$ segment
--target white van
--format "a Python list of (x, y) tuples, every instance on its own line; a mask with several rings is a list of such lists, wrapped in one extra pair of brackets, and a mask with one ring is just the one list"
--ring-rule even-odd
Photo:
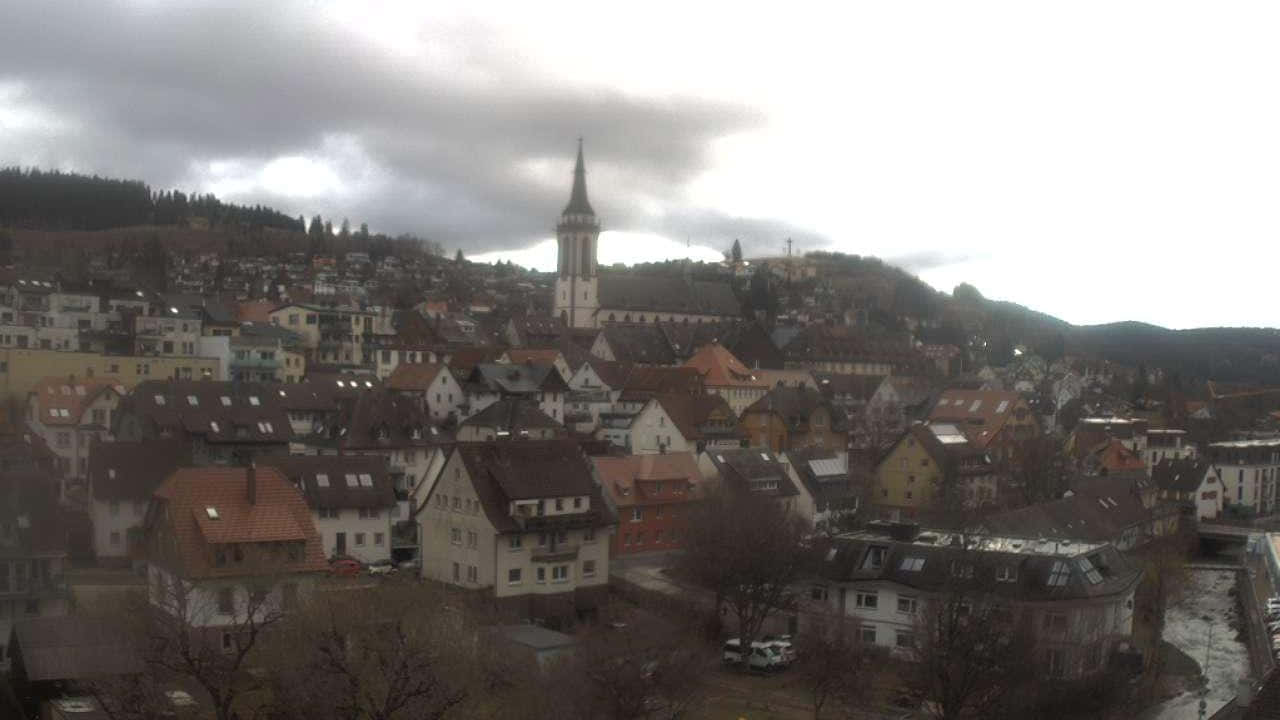
[[(759, 642), (752, 642), (752, 650), (748, 662), (749, 668), (753, 670), (770, 671), (781, 668), (784, 664), (780, 653), (778, 649), (768, 644)], [(742, 659), (742, 649), (740, 639), (732, 638), (724, 643), (722, 655), (722, 661), (728, 665), (740, 664)]]

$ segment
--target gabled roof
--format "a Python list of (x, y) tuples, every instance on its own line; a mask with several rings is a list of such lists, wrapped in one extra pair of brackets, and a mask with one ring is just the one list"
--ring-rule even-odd
[(943, 392), (929, 416), (931, 422), (952, 422), (959, 426), (975, 445), (984, 448), (996, 437), (1018, 407), (1021, 399), (1017, 392), (949, 389)]
[(589, 496), (591, 509), (599, 514), (599, 525), (611, 524), (613, 520), (594, 481), (588, 460), (578, 443), (569, 439), (458, 443), (454, 450), (464, 463), (488, 519), (501, 532), (517, 531), (520, 527), (510, 514), (509, 504), (514, 500), (582, 496)]
[(545, 392), (565, 392), (568, 388), (558, 371), (551, 365), (527, 364), (509, 364), (488, 363), (476, 365), (468, 382), (477, 383), (492, 391), (508, 394), (527, 394)]
[(778, 387), (771, 390), (763, 397), (757, 400), (744, 411), (744, 416), (748, 414), (764, 413), (778, 416), (794, 432), (808, 432), (811, 415), (820, 408), (826, 408), (831, 418), (831, 430), (838, 432), (847, 429), (848, 417), (842, 408), (835, 406), (818, 391), (807, 387)]
[(612, 390), (621, 390), (624, 386), (632, 368), (629, 364), (613, 361), (606, 361), (591, 355), (587, 361), (596, 374), (605, 385)]
[(1109, 542), (1115, 540), (1128, 528), (1140, 525), (1152, 519), (1151, 511), (1144, 507), (1140, 498), (1122, 483), (1113, 493), (1097, 494), (1083, 492), (1059, 499), (989, 516), (983, 522), (983, 528), (991, 533), (1033, 537), (1043, 537), (1094, 542)]
[(656, 324), (614, 324), (610, 323), (601, 331), (613, 354), (616, 361), (624, 363), (635, 363), (647, 365), (664, 366), (674, 364), (677, 358), (666, 336)]
[(502, 349), (490, 346), (484, 347), (462, 347), (452, 350), (449, 354), (448, 364), (457, 377), (463, 378), (469, 376), (477, 365), (484, 363), (493, 363), (504, 353)]
[(292, 437), (292, 430), (280, 396), (282, 386), (224, 381), (149, 380), (138, 384), (130, 395), (121, 403), (120, 410), (133, 414), (143, 426), (157, 432), (165, 430), (203, 437), (206, 442), (253, 443), (279, 444), (288, 442)]
[(686, 441), (719, 438), (731, 438), (746, 439), (748, 435), (725, 398), (719, 395), (675, 393), (677, 394), (657, 394), (652, 397), (658, 401), (676, 426)]
[(562, 429), (562, 425), (549, 416), (539, 408), (537, 403), (521, 397), (508, 397), (493, 403), (480, 412), (463, 421), (459, 426), (489, 427), (509, 432), (514, 436), (522, 429), (548, 428)]
[(263, 457), (260, 465), (278, 470), (290, 483), (299, 488), (311, 508), (387, 508), (396, 504), (393, 482), (388, 474), (387, 457), (375, 455), (279, 455)]
[(88, 477), (94, 501), (144, 502), (148, 500), (165, 479), (178, 468), (191, 463), (191, 446), (183, 439), (151, 439), (137, 442), (95, 442), (91, 445), (88, 462)]
[(771, 451), (754, 448), (744, 448), (730, 449), (710, 448), (705, 451), (725, 484), (736, 492), (752, 492), (767, 496), (782, 497), (797, 495), (799, 491), (791, 480), (781, 459)]
[[(591, 459), (603, 485), (617, 507), (625, 507), (652, 501), (692, 501), (700, 498), (700, 490), (703, 480), (693, 456), (689, 453), (670, 453), (620, 456), (598, 456)], [(645, 488), (645, 482), (662, 481), (666, 492), (659, 496), (650, 497)], [(677, 496), (669, 492), (672, 488), (665, 483), (682, 483), (682, 491)]]
[(849, 399), (865, 403), (870, 400), (887, 376), (826, 373), (814, 373), (814, 377), (821, 392), (829, 398)]
[[(167, 478), (155, 494), (156, 501), (167, 505), (167, 512), (159, 514), (154, 506), (148, 514), (147, 531), (152, 560), (168, 566), (184, 578), (231, 577), (262, 572), (281, 573), (322, 571), (326, 569), (321, 540), (313, 525), (307, 505), (300, 491), (294, 487), (274, 468), (258, 468), (253, 471), (256, 485), (255, 502), (249, 503), (249, 469), (240, 467), (182, 468)], [(222, 567), (215, 564), (216, 545), (278, 542), (304, 542), (304, 552), (297, 562), (281, 556), (270, 568), (248, 567), (228, 559)], [(167, 521), (172, 525), (163, 543), (156, 544), (157, 524)]]
[(36, 405), (35, 412), (40, 423), (47, 426), (78, 426), (88, 406), (104, 393), (114, 393), (122, 398), (127, 392), (117, 379), (104, 377), (81, 379), (49, 376), (38, 381), (31, 392)]
[(601, 274), (599, 280), (600, 312), (615, 311), (626, 311), (640, 313), (668, 313), (721, 316), (727, 318), (739, 317), (742, 313), (741, 306), (727, 282), (694, 280), (678, 276), (639, 275), (612, 272)]
[(448, 366), (441, 364), (417, 363), (400, 363), (385, 381), (385, 387), (391, 390), (424, 392), (430, 389), (437, 379), (441, 372), (448, 372)]
[(326, 439), (345, 449), (386, 449), (402, 447), (427, 447), (451, 441), (449, 437), (432, 425), (424, 410), (416, 400), (408, 396), (388, 391), (361, 393), (353, 404), (344, 407), (320, 433), (309, 439), (322, 442)]
[(1201, 457), (1188, 457), (1180, 459), (1165, 458), (1153, 466), (1151, 480), (1162, 490), (1183, 493), (1193, 493), (1198, 491), (1213, 464), (1209, 459)]
[(57, 500), (57, 485), (53, 477), (39, 470), (28, 469), (0, 473), (0, 527), (13, 528), (12, 542), (0, 543), (0, 558), (42, 556), (48, 557), (65, 555), (67, 551), (67, 524)]
[(820, 448), (800, 448), (787, 451), (784, 456), (809, 493), (817, 502), (819, 510), (824, 510), (831, 505), (848, 506), (858, 495), (858, 491), (849, 473), (847, 455), (837, 455), (834, 451)]
[(656, 367), (634, 366), (628, 375), (620, 398), (625, 401), (641, 401), (658, 394), (679, 394), (700, 395), (705, 394), (704, 377), (695, 367)]
[(1126, 447), (1120, 439), (1111, 438), (1100, 443), (1090, 451), (1091, 456), (1097, 461), (1100, 467), (1108, 471), (1145, 470), (1146, 466), (1145, 461), (1133, 451)]
[(706, 385), (713, 387), (767, 388), (770, 384), (756, 375), (726, 349), (717, 343), (701, 347), (685, 364), (685, 366), (695, 368), (704, 375)]

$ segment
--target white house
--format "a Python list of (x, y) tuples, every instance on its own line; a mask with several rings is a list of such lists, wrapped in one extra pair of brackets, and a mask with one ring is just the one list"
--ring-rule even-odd
[(386, 458), (377, 456), (339, 455), (289, 456), (263, 458), (261, 466), (274, 468), (303, 493), (326, 557), (348, 556), (365, 563), (390, 560), (392, 545), (391, 533), (393, 512), (397, 510), (397, 500)]
[(651, 398), (642, 405), (637, 413), (619, 407), (613, 411), (604, 413), (600, 416), (601, 426), (597, 433), (599, 437), (627, 450), (632, 454), (651, 454), (673, 452), (686, 452), (690, 449), (688, 441), (661, 402), (656, 398)]

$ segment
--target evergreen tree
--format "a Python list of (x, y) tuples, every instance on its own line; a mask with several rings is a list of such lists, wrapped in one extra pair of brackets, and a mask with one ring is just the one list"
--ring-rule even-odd
[(743, 258), (740, 240), (735, 238), (731, 251), (731, 258), (734, 264), (741, 263)]
[(456, 252), (455, 259), (455, 263), (461, 265), (464, 261), (464, 257), (462, 249), (458, 248)]

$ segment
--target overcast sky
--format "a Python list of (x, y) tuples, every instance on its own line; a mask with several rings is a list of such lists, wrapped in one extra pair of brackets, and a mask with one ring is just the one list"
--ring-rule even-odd
[(1273, 2), (958, 2), (790, 3), (764, 11), (699, 3), (467, 4), (468, 12), (443, 11), (426, 2), (240, 2), (0, 0), (0, 162), (129, 177), (311, 216), (367, 222), (374, 231), (418, 233), (483, 258), (502, 257), (545, 268), (555, 263), (551, 232), (568, 195), (576, 137), (585, 137), (590, 197), (606, 229), (601, 262), (648, 260), (686, 254), (715, 260), (738, 236), (748, 255), (778, 254), (789, 236), (798, 250), (833, 249), (894, 260), (943, 291), (968, 280), (989, 297), (1013, 300), (1081, 324), (1136, 318), (1169, 326), (1280, 325), (1274, 269), (1280, 258), (1280, 4)]

